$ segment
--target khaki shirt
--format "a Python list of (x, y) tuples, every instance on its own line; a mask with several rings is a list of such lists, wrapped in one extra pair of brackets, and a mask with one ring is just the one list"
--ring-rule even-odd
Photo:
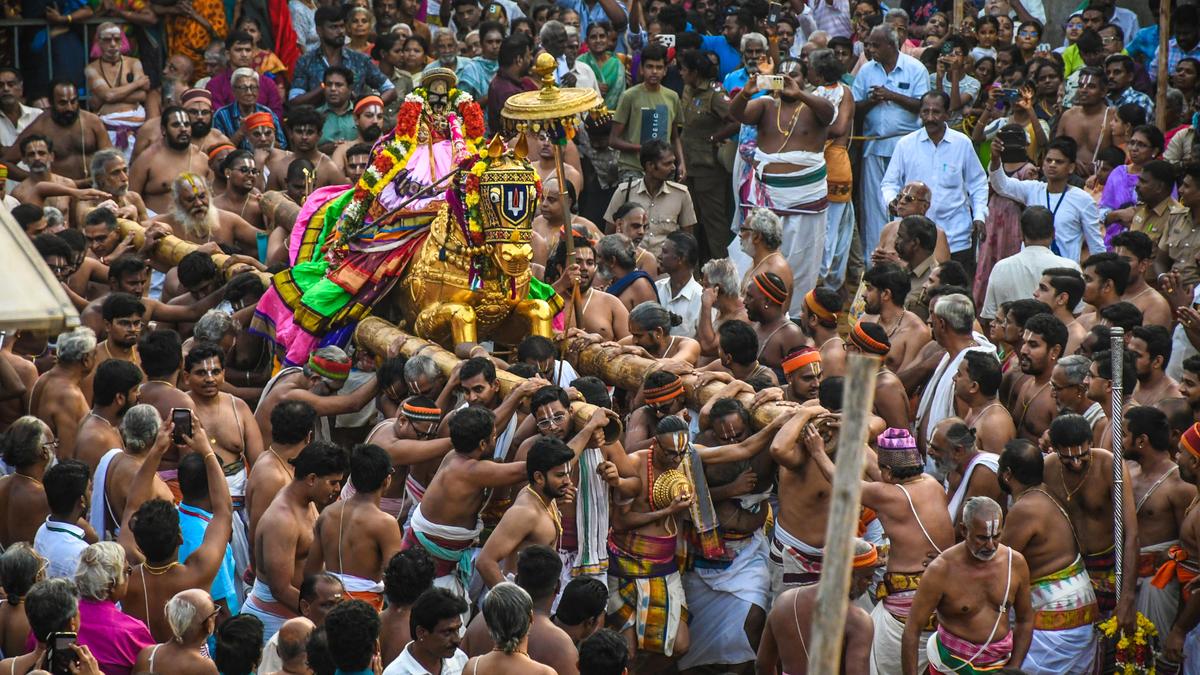
[(1137, 203), (1135, 214), (1130, 226), (1130, 231), (1140, 231), (1146, 234), (1157, 244), (1164, 233), (1171, 229), (1175, 221), (1182, 220), (1186, 221), (1189, 230), (1191, 226), (1190, 211), (1174, 199), (1169, 197), (1153, 208), (1142, 202)]
[(683, 126), (681, 137), (686, 166), (689, 172), (723, 169), (717, 158), (718, 145), (709, 141), (724, 125), (728, 114), (730, 101), (723, 93), (712, 88), (694, 89), (688, 84), (683, 91), (682, 108)]
[(1168, 214), (1166, 229), (1162, 242), (1168, 255), (1172, 261), (1171, 271), (1178, 272), (1182, 284), (1194, 284), (1200, 281), (1200, 275), (1195, 258), (1200, 249), (1200, 228), (1193, 223), (1189, 210), (1176, 202)]
[(916, 314), (924, 321), (929, 317), (923, 287), (926, 282), (931, 275), (936, 263), (935, 257), (931, 254), (921, 263), (909, 270), (910, 284), (910, 289), (903, 308)]
[(658, 255), (662, 243), (669, 234), (682, 228), (690, 229), (697, 221), (691, 196), (686, 185), (673, 181), (664, 181), (657, 193), (651, 196), (643, 178), (621, 183), (614, 193), (604, 217), (605, 221), (609, 223), (614, 222), (613, 215), (618, 208), (628, 202), (641, 204), (646, 210), (648, 222), (647, 232), (641, 245), (653, 254)]

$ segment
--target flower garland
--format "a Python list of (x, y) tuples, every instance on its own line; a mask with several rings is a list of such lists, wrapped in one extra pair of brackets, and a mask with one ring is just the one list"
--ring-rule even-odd
[[(427, 90), (419, 87), (406, 96), (397, 114), (397, 123), (393, 132), (376, 146), (375, 156), (355, 186), (352, 197), (340, 217), (330, 249), (331, 257), (339, 247), (337, 243), (348, 241), (372, 226), (372, 222), (367, 219), (367, 211), (379, 194), (408, 163), (417, 145), (417, 136), (422, 118), (432, 115)], [(477, 155), (484, 131), (482, 113), (468, 92), (452, 88), (448, 94), (451, 110), (457, 110), (458, 114), (448, 113), (447, 118), (451, 139), (457, 141), (456, 152), (471, 156)]]
[(1136, 618), (1136, 630), (1133, 636), (1127, 636), (1119, 629), (1115, 615), (1097, 626), (1098, 630), (1108, 639), (1116, 638), (1115, 672), (1122, 675), (1152, 675), (1156, 673), (1155, 660), (1158, 633), (1156, 627), (1139, 611)]

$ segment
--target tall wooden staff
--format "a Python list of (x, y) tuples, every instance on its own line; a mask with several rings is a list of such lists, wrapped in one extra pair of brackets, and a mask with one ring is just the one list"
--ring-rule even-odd
[(841, 432), (839, 437), (824, 550), (824, 563), (818, 587), (816, 606), (821, 609), (813, 616), (813, 645), (809, 654), (808, 673), (837, 673), (841, 671), (846, 613), (849, 600), (848, 592), (851, 579), (854, 539), (860, 514), (861, 478), (870, 412), (872, 408), (880, 359), (872, 356), (852, 354), (848, 356)]
[(1113, 535), (1115, 558), (1116, 593), (1120, 598), (1123, 587), (1123, 504), (1123, 396), (1122, 378), (1124, 349), (1124, 328), (1112, 327), (1110, 331), (1111, 376), (1111, 387), (1112, 391), (1111, 406), (1112, 414), (1111, 427), (1113, 462), (1113, 491), (1114, 513)]
[(1161, 129), (1167, 129), (1167, 106), (1166, 93), (1169, 86), (1168, 76), (1169, 46), (1171, 11), (1172, 2), (1168, 1), (1160, 3), (1159, 28), (1159, 46), (1158, 51), (1156, 99), (1155, 105), (1157, 126)]

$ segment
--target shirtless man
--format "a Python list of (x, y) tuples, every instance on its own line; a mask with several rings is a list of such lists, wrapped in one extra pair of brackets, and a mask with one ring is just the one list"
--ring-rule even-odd
[(236, 214), (218, 209), (211, 201), (206, 178), (202, 175), (183, 173), (172, 179), (168, 213), (159, 215), (153, 222), (163, 223), (170, 226), (175, 236), (195, 244), (213, 243), (256, 255), (258, 230)]
[(1079, 322), (1085, 329), (1089, 330), (1100, 321), (1099, 312), (1105, 308), (1122, 301), (1130, 273), (1130, 265), (1111, 251), (1091, 254), (1082, 264), (1085, 287), (1082, 300), (1092, 307), (1093, 311), (1086, 312), (1080, 315)]
[(1165, 399), (1180, 397), (1178, 383), (1164, 372), (1170, 357), (1172, 346), (1171, 336), (1167, 329), (1158, 325), (1141, 325), (1133, 328), (1127, 341), (1129, 351), (1134, 354), (1138, 383), (1131, 397), (1132, 402), (1141, 405), (1155, 405)]
[[(890, 342), (886, 333), (881, 325), (872, 322), (860, 321), (851, 328), (849, 338), (844, 344), (844, 350), (849, 353), (859, 353), (880, 357), (881, 361), (875, 383), (874, 414), (883, 420), (887, 427), (907, 428), (911, 421), (909, 401), (902, 382), (886, 365), (886, 356), (890, 349)], [(822, 355), (822, 367), (825, 359)]]
[(891, 348), (885, 361), (889, 368), (897, 372), (914, 360), (919, 350), (930, 341), (931, 334), (929, 327), (920, 317), (904, 308), (906, 298), (912, 289), (908, 272), (896, 265), (888, 263), (881, 263), (871, 267), (862, 278), (866, 288), (864, 295), (865, 313), (860, 320), (878, 323), (886, 329), (891, 344)]
[(110, 148), (98, 152), (91, 158), (91, 173), (94, 187), (110, 196), (103, 200), (75, 200), (72, 221), (82, 227), (88, 214), (99, 205), (111, 201), (116, 207), (115, 212), (118, 217), (142, 223), (148, 219), (148, 212), (140, 195), (129, 190), (128, 164), (120, 150)]
[(182, 625), (178, 625), (178, 635), (174, 626), (170, 629), (171, 636), (166, 642), (142, 648), (134, 665), (135, 672), (154, 672), (154, 660), (158, 662), (160, 668), (168, 662), (172, 670), (180, 675), (211, 675), (218, 672), (215, 664), (206, 652), (202, 653), (208, 639), (216, 632), (218, 607), (207, 592), (196, 588), (189, 588), (178, 593), (164, 605), (164, 616), (181, 617), (191, 617)]
[[(903, 266), (907, 265), (896, 249), (901, 220), (911, 215), (927, 215), (933, 191), (922, 181), (910, 181), (904, 185), (889, 206), (897, 215), (896, 219), (887, 223), (882, 229), (878, 246), (872, 254), (872, 264), (889, 262)], [(931, 254), (936, 264), (940, 264), (950, 259), (948, 240), (943, 229), (936, 227), (936, 242)]]
[[(224, 134), (212, 127), (214, 111), (211, 93), (207, 89), (199, 88), (193, 88), (183, 91), (178, 103), (188, 115), (191, 129), (191, 143), (207, 155), (223, 144), (229, 144), (229, 139)], [(148, 120), (138, 133), (132, 156), (134, 161), (147, 149), (161, 140), (163, 127), (159, 116)]]
[[(1112, 447), (1111, 426), (1110, 421), (1113, 415), (1112, 404), (1113, 373), (1111, 365), (1111, 350), (1094, 351), (1088, 372), (1083, 382), (1087, 399), (1100, 404), (1102, 413), (1100, 422), (1096, 422), (1090, 417), (1086, 418), (1093, 427), (1093, 437), (1095, 437), (1095, 427), (1101, 425), (1100, 442), (1093, 447)], [(1136, 384), (1136, 373), (1133, 354), (1127, 348), (1123, 354), (1122, 387), (1125, 392), (1133, 391)], [(1129, 408), (1130, 402), (1127, 398), (1124, 405)]]
[(644, 206), (636, 202), (627, 202), (616, 209), (613, 214), (613, 228), (615, 233), (625, 235), (633, 243), (635, 267), (645, 272), (653, 278), (657, 277), (659, 272), (657, 257), (641, 245), (648, 229), (648, 217)]
[(624, 234), (612, 234), (601, 238), (596, 246), (597, 270), (601, 278), (607, 282), (606, 291), (620, 300), (627, 310), (631, 310), (642, 302), (657, 301), (657, 295), (653, 278), (639, 267), (636, 258), (636, 250), (631, 240)]
[(22, 181), (28, 174), (16, 164), (21, 158), (21, 146), (24, 138), (36, 135), (57, 140), (56, 163), (59, 175), (73, 180), (86, 179), (90, 157), (100, 150), (112, 146), (106, 130), (98, 115), (80, 110), (76, 84), (65, 80), (55, 80), (51, 86), (51, 108), (41, 115), (20, 133), (16, 142), (8, 148), (2, 159), (9, 166), (9, 179)]
[(1079, 533), (1059, 498), (1045, 480), (1045, 463), (1042, 454), (1034, 444), (1024, 440), (1015, 440), (1007, 446), (999, 461), (1001, 487), (1012, 496), (1008, 525), (1002, 539), (1024, 555), (1029, 567), (1035, 628), (1030, 649), (1023, 667), (1032, 672), (1087, 672), (1092, 661), (1095, 642), (1093, 624), (1097, 614), (1095, 594), (1085, 575)]
[(1123, 493), (1124, 546), (1120, 552), (1114, 552), (1113, 525), (1113, 456), (1108, 450), (1091, 447), (1091, 427), (1081, 415), (1058, 415), (1050, 427), (1049, 440), (1054, 452), (1045, 457), (1045, 483), (1048, 490), (1068, 512), (1096, 595), (1101, 617), (1106, 618), (1115, 610), (1118, 621), (1127, 634), (1133, 633), (1135, 585), (1127, 575), (1122, 589), (1117, 589), (1113, 568), (1116, 553), (1123, 556), (1124, 569), (1136, 569), (1138, 550), (1136, 507), (1127, 468)]
[[(18, 542), (33, 542), (42, 524), (50, 514), (47, 494), (42, 481), (54, 458), (57, 443), (44, 422), (35, 417), (27, 415), (18, 419), (6, 432), (4, 458), (10, 474), (0, 478), (0, 545), (9, 547)], [(6, 640), (11, 640), (11, 624), (6, 630)]]
[(384, 604), (382, 576), (385, 566), (402, 547), (402, 534), (396, 518), (379, 509), (380, 497), (393, 480), (392, 462), (384, 449), (371, 443), (354, 447), (350, 459), (350, 484), (356, 492), (351, 498), (337, 501), (323, 510), (314, 527), (314, 537), (305, 564), (305, 576), (313, 574), (324, 569), (342, 581), (349, 598), (366, 601), (379, 612)]
[[(902, 639), (900, 671), (905, 675), (915, 675), (925, 670), (918, 661), (925, 646), (931, 672), (970, 672), (971, 664), (991, 670), (1024, 662), (1030, 643), (1034, 620), (1030, 599), (1030, 569), (1021, 553), (1000, 542), (1003, 530), (1003, 514), (998, 504), (985, 497), (975, 497), (964, 508), (963, 521), (958, 527), (963, 541), (949, 548), (930, 562), (914, 598)], [(938, 627), (936, 637), (922, 638), (923, 629), (935, 613)], [(1015, 622), (1008, 619), (1009, 609), (1015, 609)]]
[(317, 512), (337, 500), (349, 461), (346, 452), (336, 444), (317, 440), (305, 446), (293, 461), (294, 477), (275, 497), (261, 518), (254, 538), (255, 582), (242, 611), (256, 615), (264, 622), (264, 640), (275, 634), (284, 621), (296, 617), (300, 602), (300, 587), (304, 579), (305, 562), (313, 542)]
[(100, 56), (86, 67), (84, 73), (95, 110), (107, 129), (110, 140), (115, 146), (124, 149), (132, 145), (130, 138), (146, 120), (144, 104), (151, 86), (150, 78), (144, 73), (140, 60), (120, 54), (123, 35), (121, 27), (114, 23), (105, 22), (96, 29), (96, 39), (100, 47)]
[(248, 539), (254, 542), (257, 525), (276, 494), (295, 478), (291, 462), (312, 439), (316, 413), (307, 403), (300, 401), (286, 401), (275, 407), (271, 414), (273, 427), (280, 430), (273, 443), (249, 471), (245, 489), (245, 511), (248, 523)]
[(1146, 278), (1148, 270), (1154, 269), (1156, 245), (1144, 231), (1127, 231), (1114, 236), (1111, 242), (1114, 251), (1119, 257), (1130, 265), (1130, 276), (1122, 300), (1132, 303), (1143, 313), (1143, 326), (1154, 325), (1170, 328), (1174, 318), (1171, 306), (1163, 294), (1148, 284)]
[(997, 480), (997, 465), (998, 455), (982, 450), (977, 443), (978, 427), (968, 426), (963, 419), (955, 417), (942, 419), (935, 427), (926, 451), (935, 464), (934, 476), (943, 480), (949, 499), (948, 509), (953, 523), (960, 524), (963, 506), (974, 496), (985, 496), (1000, 503), (1005, 501)]
[(260, 171), (251, 152), (238, 149), (229, 153), (219, 166), (218, 170), (225, 180), (226, 189), (213, 197), (213, 204), (221, 211), (236, 214), (255, 228), (261, 230), (265, 228), (258, 186)]
[[(169, 499), (151, 499), (141, 504), (129, 521), (134, 539), (144, 558), (129, 577), (129, 599), (123, 608), (126, 613), (146, 623), (155, 639), (166, 643), (174, 637), (163, 606), (177, 593), (192, 588), (209, 589), (224, 561), (232, 529), (233, 514), (228, 489), (222, 478), (220, 461), (213, 451), (203, 425), (193, 424), (193, 435), (183, 435), (189, 451), (202, 456), (207, 479), (209, 503), (212, 513), (201, 542), (180, 562), (179, 549), (183, 539), (179, 524), (180, 514)], [(151, 449), (146, 462), (156, 467), (166, 449), (166, 444)]]
[(244, 505), (247, 473), (263, 452), (263, 439), (250, 408), (244, 400), (221, 391), (225, 378), (225, 353), (218, 345), (207, 343), (192, 345), (184, 360), (184, 378), (192, 404), (193, 413), (210, 433), (212, 446), (220, 462), (236, 509), (241, 509)]
[(788, 291), (785, 282), (772, 272), (761, 272), (754, 276), (749, 285), (743, 292), (743, 305), (759, 339), (759, 362), (775, 371), (778, 381), (787, 379), (782, 364), (787, 357), (807, 342), (804, 331), (787, 316)]
[[(243, 123), (256, 163), (262, 170), (262, 185), (272, 180), (277, 168), (284, 173), (283, 178), (286, 184), (290, 167), (296, 158), (291, 152), (278, 147), (274, 120), (265, 111), (248, 115)], [(309, 172), (314, 170), (308, 160)]]
[[(556, 175), (556, 165), (554, 158), (553, 146), (546, 136), (532, 132), (527, 132), (526, 137), (529, 155), (539, 175), (548, 177)], [(574, 143), (568, 143), (563, 151), (563, 158), (562, 165), (564, 176), (573, 186), (577, 193), (584, 188), (584, 181), (577, 148)]]
[(1179, 588), (1172, 582), (1160, 588), (1149, 581), (1157, 569), (1168, 560), (1168, 551), (1179, 543), (1181, 527), (1195, 494), (1193, 486), (1180, 479), (1178, 467), (1171, 458), (1172, 444), (1167, 415), (1152, 406), (1136, 406), (1125, 411), (1124, 446), (1125, 457), (1137, 463), (1130, 471), (1137, 518), (1140, 551), (1139, 556), (1136, 609), (1143, 614), (1164, 634), (1170, 630), (1179, 609)]
[(518, 494), (483, 547), (476, 560), (476, 565), (485, 585), (490, 588), (505, 580), (505, 573), (516, 572), (516, 555), (530, 545), (544, 545), (556, 550), (560, 547), (563, 527), (561, 514), (555, 500), (562, 498), (572, 500), (575, 490), (571, 482), (569, 464), (576, 454), (559, 437), (541, 436), (535, 439), (525, 458), (528, 483)]
[(578, 200), (577, 194), (568, 181), (568, 190), (565, 195), (560, 191), (557, 178), (552, 176), (544, 182), (542, 196), (538, 211), (531, 224), (533, 231), (537, 236), (533, 243), (533, 261), (543, 264), (563, 240), (563, 234), (566, 230), (562, 200), (566, 200), (567, 214), (572, 230), (575, 235), (597, 240), (604, 235), (595, 224), (588, 219), (576, 213)]
[(1042, 276), (1033, 294), (1033, 298), (1051, 307), (1053, 314), (1068, 328), (1068, 341), (1063, 355), (1075, 354), (1087, 334), (1087, 330), (1077, 319), (1074, 313), (1084, 293), (1084, 282), (1081, 274), (1078, 270), (1063, 267), (1043, 270)]
[(12, 197), (20, 202), (39, 206), (52, 206), (65, 213), (70, 213), (71, 195), (51, 196), (47, 194), (45, 184), (50, 183), (74, 191), (74, 181), (51, 170), (55, 162), (54, 141), (44, 136), (34, 134), (24, 136), (19, 142), (21, 159), (29, 169), (25, 178), (12, 191)]
[[(135, 365), (141, 365), (136, 346), (145, 322), (146, 306), (139, 298), (128, 293), (120, 292), (113, 292), (106, 295), (100, 307), (104, 326), (105, 339), (97, 345), (96, 355), (97, 365), (112, 359), (127, 361)], [(83, 383), (83, 390), (90, 398), (95, 372)]]
[[(1180, 544), (1171, 551), (1172, 557), (1184, 560), (1173, 566), (1165, 566), (1162, 571), (1170, 574), (1169, 578), (1180, 584), (1186, 584), (1200, 575), (1196, 562), (1200, 554), (1200, 510), (1193, 508), (1187, 511), (1180, 525)], [(1200, 594), (1192, 592), (1181, 603), (1175, 623), (1163, 640), (1164, 656), (1176, 662), (1182, 662), (1185, 639), (1200, 621)], [(1200, 490), (1200, 422), (1185, 431), (1180, 440), (1177, 458), (1180, 478), (1193, 487), (1194, 491)], [(1192, 498), (1200, 499), (1195, 491)]]
[(18, 332), (10, 338), (6, 339), (0, 349), (0, 360), (14, 371), (15, 375), (20, 379), (24, 391), (20, 395), (5, 401), (0, 401), (0, 428), (7, 429), (10, 424), (30, 410), (30, 397), (39, 374), (36, 365), (29, 359), (14, 350), (14, 346), (21, 337), (22, 333)]
[(1116, 110), (1109, 106), (1106, 99), (1107, 87), (1107, 78), (1103, 69), (1086, 66), (1079, 70), (1078, 85), (1073, 105), (1062, 113), (1056, 129), (1058, 135), (1072, 138), (1077, 144), (1076, 174), (1086, 178), (1094, 173), (1093, 163), (1099, 151), (1112, 144), (1108, 123), (1116, 116)]
[(836, 292), (824, 287), (816, 287), (804, 296), (799, 324), (804, 334), (808, 337), (821, 353), (823, 369), (827, 377), (839, 377), (845, 375), (845, 361), (846, 349), (845, 344), (838, 331), (838, 314), (842, 305), (841, 296)]
[(47, 423), (58, 443), (58, 452), (63, 458), (73, 456), (76, 442), (76, 434), (81, 421), (88, 414), (89, 404), (80, 386), (96, 365), (96, 334), (89, 328), (81, 327), (58, 335), (55, 365), (39, 377), (30, 395), (30, 413)]
[(560, 296), (572, 302), (572, 286), (579, 286), (579, 309), (575, 311), (573, 303), (566, 307), (568, 325), (574, 325), (577, 316), (581, 321), (580, 329), (600, 336), (607, 341), (619, 340), (629, 334), (628, 323), (629, 310), (619, 298), (595, 287), (598, 265), (594, 244), (587, 238), (576, 236), (574, 240), (575, 265), (566, 265), (565, 241), (551, 256), (548, 267), (559, 271), (558, 279), (552, 284)]
[(141, 370), (131, 362), (115, 359), (111, 359), (100, 364), (95, 371), (96, 378), (93, 388), (93, 407), (78, 427), (75, 446), (71, 454), (63, 456), (81, 460), (94, 472), (102, 456), (112, 448), (122, 448), (122, 439), (118, 429), (122, 418), (128, 410), (139, 403), (139, 391), (144, 378)]
[[(801, 588), (788, 589), (776, 598), (767, 619), (757, 654), (760, 672), (783, 672), (792, 675), (807, 675), (809, 657), (807, 645), (813, 640), (813, 620), (818, 615), (817, 600), (818, 586), (814, 584)], [(870, 669), (870, 656), (874, 629), (869, 613), (855, 603), (870, 586), (881, 560), (875, 545), (855, 537), (849, 593), (851, 602), (847, 605), (841, 673), (867, 673)]]
[(976, 432), (978, 447), (985, 452), (999, 456), (1005, 444), (1016, 436), (1016, 427), (1008, 410), (999, 401), (996, 395), (1001, 381), (1000, 365), (994, 356), (980, 352), (968, 352), (964, 357), (954, 378), (954, 394), (958, 403), (966, 407), (962, 420)]
[[(301, 106), (291, 109), (283, 123), (288, 134), (290, 152), (276, 152), (271, 154), (264, 177), (268, 190), (283, 190), (286, 186), (287, 168), (291, 161), (297, 158), (303, 158), (311, 162), (316, 169), (315, 186), (319, 187), (347, 183), (346, 176), (338, 163), (316, 147), (322, 134), (323, 116), (316, 109), (309, 106)], [(378, 125), (382, 112), (381, 107), (374, 111), (375, 138), (378, 138)], [(344, 158), (345, 145), (338, 148)]]
[(1040, 314), (1029, 318), (1024, 325), (1022, 344), (1019, 355), (1019, 364), (1024, 377), (1013, 385), (1014, 396), (1009, 408), (1016, 416), (1017, 433), (1020, 437), (1036, 442), (1042, 435), (1056, 416), (1058, 410), (1053, 398), (1050, 381), (1054, 366), (1065, 348), (1068, 336), (1066, 327), (1054, 315)]
[(382, 492), (380, 507), (383, 511), (403, 522), (406, 518), (408, 509), (420, 502), (427, 485), (451, 446), (448, 438), (438, 438), (442, 419), (442, 411), (432, 399), (418, 395), (403, 400), (394, 418), (379, 423), (368, 435), (366, 442), (382, 446), (390, 457), (393, 469), (397, 472), (391, 485)]
[(273, 444), (271, 416), (274, 407), (286, 400), (303, 401), (313, 408), (317, 415), (316, 439), (326, 440), (330, 438), (330, 417), (359, 411), (374, 399), (379, 390), (377, 380), (373, 378), (347, 395), (337, 395), (348, 379), (351, 365), (348, 355), (338, 347), (329, 346), (315, 350), (304, 367), (287, 367), (279, 371), (264, 388), (254, 414), (263, 439), (268, 446)]
[[(888, 429), (877, 438), (880, 481), (862, 481), (862, 505), (875, 511), (891, 544), (883, 583), (886, 593), (872, 613), (875, 631), (871, 660), (873, 673), (895, 673), (901, 660), (901, 639), (908, 617), (909, 602), (920, 586), (927, 562), (955, 544), (955, 530), (947, 505), (946, 490), (939, 481), (923, 472), (924, 462), (919, 453), (915, 440), (906, 429)], [(805, 450), (826, 481), (832, 481), (834, 466), (826, 451), (825, 443), (815, 425), (808, 425), (803, 436)], [(921, 645), (917, 645), (919, 667), (924, 668), (926, 660)], [(929, 627), (922, 621), (923, 640), (929, 640)]]
[(1073, 413), (1083, 415), (1092, 427), (1094, 447), (1102, 447), (1102, 438), (1107, 428), (1107, 421), (1105, 417), (1104, 408), (1100, 403), (1092, 400), (1088, 396), (1085, 382), (1092, 365), (1092, 360), (1084, 356), (1074, 354), (1060, 359), (1051, 374), (1051, 391), (1058, 409), (1059, 413)]
[(156, 471), (159, 458), (173, 439), (168, 434), (169, 422), (165, 424), (151, 405), (139, 404), (129, 409), (122, 418), (120, 429), (123, 442), (121, 447), (111, 449), (101, 457), (93, 474), (93, 487), (88, 519), (100, 540), (115, 538), (119, 530), (127, 552), (135, 550), (133, 538), (124, 526), (128, 523), (128, 517), (147, 499), (160, 498), (172, 503), (173, 496), (165, 482), (158, 475), (151, 475), (148, 481), (137, 481), (143, 465), (149, 460), (152, 466), (146, 471)]
[[(348, 149), (360, 143), (373, 145), (383, 132), (384, 115), (382, 101), (378, 96), (368, 95), (358, 100), (353, 107), (353, 116), (358, 135), (353, 141), (338, 141), (330, 157), (336, 172), (344, 177), (346, 170), (346, 157)], [(303, 154), (296, 146), (294, 141), (290, 140), (293, 151), (299, 156), (303, 156), (314, 162), (318, 170), (318, 181), (322, 181), (322, 166), (314, 157)], [(317, 129), (317, 137), (319, 138), (321, 129)]]
[(140, 194), (148, 208), (159, 214), (170, 213), (172, 204), (173, 183), (179, 176), (194, 174), (209, 182), (212, 177), (205, 154), (191, 143), (191, 121), (182, 107), (172, 106), (163, 110), (159, 120), (164, 134), (159, 142), (151, 146), (135, 160), (130, 168), (130, 189)]
[(747, 215), (738, 232), (738, 241), (742, 251), (750, 256), (753, 264), (746, 272), (742, 279), (741, 288), (744, 293), (752, 284), (754, 276), (760, 273), (769, 272), (776, 274), (785, 283), (788, 293), (788, 300), (785, 306), (791, 307), (791, 290), (793, 283), (793, 273), (786, 259), (779, 251), (783, 239), (782, 222), (779, 216), (769, 209), (753, 207)]

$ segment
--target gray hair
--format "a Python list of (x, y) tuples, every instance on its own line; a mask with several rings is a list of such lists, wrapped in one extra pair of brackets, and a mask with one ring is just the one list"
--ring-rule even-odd
[(634, 323), (646, 330), (652, 330), (660, 327), (665, 332), (669, 332), (670, 328), (681, 324), (681, 318), (656, 301), (645, 301), (634, 307), (629, 314), (629, 321)]
[(457, 37), (452, 30), (447, 27), (440, 27), (436, 28), (430, 27), (433, 31), (430, 42), (431, 48), (440, 37), (448, 35), (450, 37), (454, 39), (456, 46), (457, 44)]
[(528, 592), (513, 582), (502, 582), (491, 589), (483, 603), (483, 612), (490, 636), (496, 648), (507, 654), (514, 653), (529, 630), (532, 618), (532, 600)]
[(707, 279), (718, 290), (718, 294), (727, 297), (738, 297), (740, 293), (740, 286), (736, 266), (727, 258), (718, 258), (707, 261), (702, 268), (702, 277)]
[(20, 468), (50, 461), (44, 446), (52, 439), (52, 433), (46, 422), (33, 415), (24, 415), (14, 422), (4, 434), (0, 434), (0, 456), (9, 468)]
[(403, 374), (406, 381), (410, 382), (414, 382), (423, 377), (428, 380), (434, 380), (440, 376), (441, 372), (436, 363), (429, 355), (418, 355), (408, 359), (404, 366)]
[(902, 19), (907, 26), (909, 24), (910, 18), (908, 14), (903, 8), (896, 7), (887, 11), (885, 15), (885, 21), (896, 19)]
[(195, 325), (193, 329), (193, 335), (196, 342), (206, 342), (219, 343), (227, 333), (234, 332), (235, 328), (231, 315), (223, 310), (213, 309), (205, 313)]
[(884, 22), (874, 28), (873, 30), (882, 31), (892, 44), (894, 48), (899, 49), (900, 43), (899, 36), (895, 29), (891, 25), (886, 22)]
[(782, 245), (782, 222), (779, 216), (769, 209), (759, 207), (751, 209), (740, 227), (758, 233), (769, 250), (776, 250)]
[(10, 546), (0, 557), (0, 582), (3, 586), (10, 599), (24, 597), (35, 583), (43, 567), (44, 561), (29, 542), (17, 542)]
[(56, 207), (47, 205), (48, 206), (43, 206), (43, 215), (46, 221), (47, 228), (55, 228), (60, 225), (64, 225), (65, 219), (61, 210)]
[(174, 637), (178, 640), (182, 640), (186, 634), (191, 628), (197, 616), (199, 608), (185, 597), (192, 588), (175, 594), (165, 605), (164, 610), (168, 625)]
[(827, 84), (836, 83), (845, 71), (843, 65), (831, 48), (819, 48), (809, 54), (809, 74), (815, 73)]
[[(330, 345), (313, 351), (314, 355), (339, 364), (350, 363), (350, 358), (344, 350), (336, 346)], [(303, 369), (303, 373), (306, 377), (310, 377), (315, 374), (306, 363)]]
[(236, 86), (237, 81), (240, 79), (251, 79), (257, 84), (260, 80), (259, 73), (254, 69), (246, 67), (242, 67), (234, 70), (231, 75), (230, 80), (231, 85)]
[(123, 158), (122, 151), (112, 148), (107, 148), (96, 152), (93, 156), (90, 164), (91, 174), (89, 175), (95, 176), (104, 173), (105, 168), (109, 162), (119, 158)]
[(75, 585), (71, 580), (63, 578), (54, 578), (37, 582), (29, 591), (25, 599), (25, 611), (37, 640), (44, 643), (48, 640), (49, 634), (57, 631), (68, 630), (72, 619), (78, 615), (78, 606), (79, 594)]
[(96, 349), (97, 339), (93, 330), (85, 326), (81, 326), (70, 331), (62, 333), (57, 337), (57, 361), (66, 364), (80, 364)]
[(975, 431), (960, 418), (956, 417), (951, 417), (942, 421), (948, 425), (945, 432), (946, 438), (950, 445), (956, 448), (961, 448), (965, 451), (970, 452), (974, 451), (976, 439)]
[(99, 601), (106, 600), (114, 587), (124, 581), (126, 557), (123, 547), (115, 542), (103, 541), (89, 546), (82, 551), (74, 578), (76, 587), (82, 597)]
[(120, 422), (120, 431), (127, 450), (134, 453), (139, 454), (147, 450), (153, 445), (162, 424), (162, 420), (156, 408), (148, 404), (140, 404), (134, 406), (127, 411)]
[(551, 33), (561, 31), (564, 35), (566, 32), (566, 25), (559, 21), (555, 20), (549, 20), (544, 24), (539, 32), (539, 40), (544, 41)]
[(1185, 107), (1186, 103), (1185, 97), (1182, 91), (1172, 87), (1168, 87), (1166, 91), (1166, 97), (1167, 105), (1176, 107), (1181, 109)]
[(757, 42), (761, 45), (764, 50), (768, 48), (768, 42), (766, 37), (760, 33), (756, 32), (749, 32), (742, 36), (739, 47), (739, 51), (745, 51), (750, 43)]
[(931, 311), (936, 316), (944, 320), (952, 331), (959, 334), (968, 334), (972, 331), (974, 319), (974, 306), (972, 300), (965, 295), (956, 293), (938, 297)]
[(626, 269), (633, 269), (636, 265), (636, 249), (631, 239), (626, 235), (618, 233), (602, 237), (596, 245), (596, 254), (599, 259), (609, 257), (614, 258), (618, 265)]
[(1064, 375), (1067, 379), (1069, 385), (1080, 385), (1088, 375), (1092, 361), (1087, 357), (1082, 355), (1075, 354), (1059, 358), (1056, 364), (1056, 368), (1062, 369)]
[(975, 517), (982, 517), (989, 520), (993, 518), (1002, 519), (1003, 513), (999, 504), (991, 498), (984, 496), (976, 496), (967, 500), (963, 508), (961, 519), (962, 524), (969, 524)]

